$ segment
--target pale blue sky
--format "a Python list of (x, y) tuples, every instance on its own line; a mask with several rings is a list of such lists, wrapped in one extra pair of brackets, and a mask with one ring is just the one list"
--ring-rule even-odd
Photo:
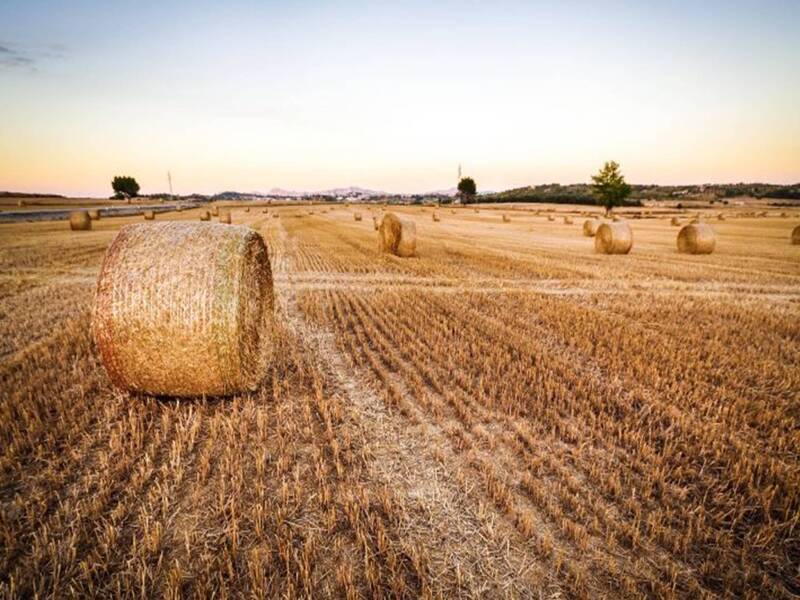
[(665, 183), (747, 181), (800, 182), (800, 2), (437, 2), (226, 2), (4, 2), (0, 3), (0, 189), (106, 195), (112, 174), (136, 175), (146, 192), (164, 190), (166, 170), (172, 170), (178, 191), (265, 190), (275, 186), (302, 190), (351, 185), (396, 191), (423, 191), (453, 187), (459, 161), (484, 190), (540, 183), (585, 181), (606, 159), (618, 160), (630, 181)]

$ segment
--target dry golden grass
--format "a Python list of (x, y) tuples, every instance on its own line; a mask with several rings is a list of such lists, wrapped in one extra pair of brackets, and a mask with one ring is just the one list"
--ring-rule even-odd
[[(172, 400), (114, 390), (99, 363), (88, 326), (94, 287), (105, 250), (121, 226), (142, 217), (104, 217), (78, 236), (63, 221), (0, 225), (0, 579), (1, 597), (379, 597), (691, 597), (718, 596), (787, 598), (797, 594), (800, 535), (800, 247), (789, 242), (800, 215), (715, 219), (716, 248), (712, 255), (679, 255), (675, 227), (661, 217), (629, 220), (636, 242), (629, 255), (600, 256), (579, 228), (550, 220), (562, 207), (538, 216), (522, 207), (458, 209), (438, 224), (418, 208), (391, 209), (417, 225), (417, 257), (403, 259), (377, 251), (375, 230), (353, 220), (352, 211), (336, 205), (327, 212), (295, 218), (297, 207), (242, 214), (243, 223), (261, 232), (269, 246), (276, 293), (278, 351), (258, 390), (228, 399)], [(197, 222), (199, 209), (162, 214), (158, 220)]]

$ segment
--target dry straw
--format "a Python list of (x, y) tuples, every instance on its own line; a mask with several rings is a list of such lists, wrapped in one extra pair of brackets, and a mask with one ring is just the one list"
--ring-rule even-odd
[(107, 251), (98, 281), (92, 321), (92, 331), (104, 366), (113, 384), (125, 390), (172, 396), (226, 395), (255, 388), (263, 377), (273, 344), (273, 288), (267, 249), (260, 235), (248, 227), (179, 222), (123, 226)]
[(279, 218), (280, 214), (276, 212), (272, 214), (272, 218)]
[(92, 226), (91, 220), (88, 213), (85, 211), (73, 211), (69, 213), (69, 219), (70, 229), (74, 231), (85, 230), (91, 230)]
[(595, 252), (605, 254), (626, 254), (630, 252), (633, 244), (633, 235), (630, 226), (626, 223), (602, 223), (597, 229), (595, 237)]
[(679, 253), (692, 254), (709, 254), (713, 252), (715, 247), (715, 235), (713, 229), (709, 225), (701, 223), (685, 225), (681, 229), (677, 237), (677, 245)]
[(101, 216), (100, 213), (99, 209), (93, 209), (88, 211), (88, 214), (91, 220), (99, 220)]
[(724, 221), (726, 218), (724, 214), (720, 213), (717, 215), (717, 219), (720, 221)]
[(555, 217), (552, 215), (548, 215), (547, 217), (548, 221), (552, 222), (555, 221)]
[(361, 213), (357, 212), (355, 213), (354, 214), (354, 220), (357, 221), (361, 221), (362, 219), (362, 217)]
[(154, 220), (155, 218), (155, 214), (153, 210), (145, 210), (143, 213), (145, 221), (146, 220)]
[(414, 222), (410, 220), (400, 218), (395, 213), (387, 213), (383, 218), (379, 226), (379, 239), (381, 250), (401, 257), (409, 257), (414, 256), (416, 248), (416, 227)]
[(374, 230), (378, 231), (380, 223), (377, 217), (373, 217), (373, 224)]
[(594, 237), (596, 234), (599, 227), (602, 223), (602, 221), (594, 218), (585, 220), (583, 224), (583, 235), (587, 237)]
[(211, 215), (216, 217), (217, 216), (219, 215), (219, 207), (215, 205), (216, 206), (212, 206), (211, 211)]
[(226, 210), (227, 211), (221, 211), (219, 215), (218, 222), (224, 224), (231, 224), (231, 212)]
[(800, 224), (793, 229), (791, 236), (791, 244), (794, 245), (800, 245)]
[(201, 211), (199, 217), (201, 221), (210, 221), (210, 216), (209, 211)]
[(570, 225), (573, 224), (573, 220), (571, 217), (567, 216), (566, 216), (564, 217), (563, 218), (563, 223), (566, 224)]
[(510, 220), (511, 220), (509, 216), (505, 214), (503, 214), (502, 217), (503, 222), (510, 222)]
[(246, 207), (244, 210), (245, 213), (249, 213), (250, 211), (250, 207)]
[(671, 220), (671, 225), (674, 226), (679, 226), (681, 223), (680, 219), (677, 217), (672, 217)]
[(440, 217), (438, 213), (434, 211), (432, 214), (432, 219), (434, 222), (438, 222), (440, 221)]

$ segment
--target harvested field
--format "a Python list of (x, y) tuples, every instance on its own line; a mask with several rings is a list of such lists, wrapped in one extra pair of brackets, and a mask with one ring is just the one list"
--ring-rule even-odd
[[(103, 215), (88, 232), (72, 233), (64, 222), (0, 224), (0, 554), (0, 597), (212, 597), (737, 597), (791, 598), (800, 593), (800, 249), (789, 241), (800, 215), (714, 220), (714, 254), (678, 254), (675, 228), (664, 217), (630, 220), (636, 243), (628, 255), (596, 255), (593, 240), (556, 209), (545, 216), (507, 206), (455, 209), (440, 223), (417, 207), (390, 208), (416, 225), (416, 256), (403, 258), (379, 251), (375, 229), (355, 220), (352, 209), (339, 205), (295, 219), (296, 207), (237, 213), (236, 221), (255, 228), (267, 242), (275, 289), (275, 355), (257, 390), (224, 399), (165, 399), (116, 391), (101, 366), (89, 327), (95, 284), (106, 249), (121, 226), (143, 219)], [(200, 209), (159, 214), (157, 222), (199, 222)]]

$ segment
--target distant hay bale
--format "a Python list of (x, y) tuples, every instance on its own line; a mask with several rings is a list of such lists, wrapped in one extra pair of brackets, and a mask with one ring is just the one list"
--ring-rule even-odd
[(615, 215), (613, 216), (612, 217), (612, 222), (616, 223), (621, 221), (622, 220), (620, 216)]
[(183, 206), (177, 206), (176, 209), (177, 212), (182, 212), (183, 210)]
[(474, 213), (477, 214), (479, 213), (479, 209), (478, 208), (474, 208)]
[(434, 211), (432, 214), (432, 220), (435, 222), (440, 222), (440, 217), (438, 213), (439, 212)]
[(89, 215), (86, 211), (71, 211), (69, 214), (69, 219), (70, 229), (74, 231), (88, 230), (92, 230), (92, 224)]
[(690, 220), (690, 224), (694, 224), (693, 225), (702, 223), (701, 217), (697, 216)]
[(279, 218), (280, 214), (276, 212), (272, 214), (272, 218)]
[(217, 217), (219, 214), (219, 207), (215, 205), (216, 206), (212, 206), (211, 211), (211, 215)]
[(502, 221), (505, 222), (510, 222), (510, 220), (511, 220), (509, 216), (505, 214), (503, 214), (502, 217)]
[(572, 217), (566, 216), (564, 217), (563, 218), (563, 223), (566, 224), (570, 225), (573, 224), (573, 220)]
[(793, 229), (791, 236), (791, 244), (794, 245), (800, 245), (800, 224)]
[(21, 199), (17, 201), (17, 205), (18, 207), (22, 207), (25, 206), (25, 201)]
[(155, 218), (155, 214), (153, 210), (145, 210), (144, 212), (143, 210), (144, 219), (147, 220), (154, 220)]
[(720, 221), (724, 221), (726, 218), (724, 214), (720, 213), (717, 215), (717, 219)]
[(602, 223), (597, 229), (595, 237), (595, 252), (605, 254), (626, 254), (630, 252), (633, 244), (633, 235), (630, 226), (626, 223), (615, 223)]
[(783, 218), (788, 218), (789, 216), (787, 212), (782, 212), (781, 214), (780, 212), (780, 217)]
[(354, 220), (359, 222), (362, 221), (362, 217), (361, 213), (357, 212), (355, 213), (354, 214)]
[(265, 207), (262, 211), (263, 214), (268, 214), (269, 212), (270, 211), (266, 208)]
[(681, 228), (677, 237), (677, 245), (679, 253), (690, 254), (708, 254), (712, 253), (715, 247), (715, 235), (713, 229), (709, 225), (701, 223), (689, 224)]
[(394, 213), (387, 213), (383, 218), (379, 226), (379, 238), (381, 249), (386, 252), (402, 257), (409, 257), (414, 256), (416, 248), (416, 227), (414, 222), (410, 220), (400, 218)]
[(552, 222), (555, 221), (555, 216), (551, 215), (548, 215), (547, 217), (548, 221)]
[(210, 215), (209, 211), (201, 211), (199, 217), (200, 221), (210, 221)]
[(244, 210), (245, 213), (249, 213), (250, 211), (250, 207), (246, 207)]
[(171, 396), (221, 396), (254, 389), (262, 378), (270, 356), (273, 337), (273, 287), (267, 249), (260, 235), (248, 227), (180, 222), (161, 222), (157, 224), (136, 224), (123, 227), (107, 250), (98, 281), (92, 320), (92, 331), (103, 364), (113, 384), (124, 390)]
[(97, 209), (92, 209), (87, 211), (90, 219), (93, 220), (98, 220), (101, 218), (100, 211)]
[(229, 211), (221, 211), (218, 218), (218, 222), (224, 224), (231, 224), (231, 212)]
[(671, 220), (671, 225), (674, 226), (679, 226), (681, 223), (680, 219), (677, 217), (672, 217)]
[(592, 218), (584, 221), (583, 226), (583, 235), (586, 237), (594, 237), (596, 234), (599, 227), (602, 223), (601, 219)]
[(378, 231), (380, 223), (377, 217), (373, 217), (373, 224), (374, 230)]

